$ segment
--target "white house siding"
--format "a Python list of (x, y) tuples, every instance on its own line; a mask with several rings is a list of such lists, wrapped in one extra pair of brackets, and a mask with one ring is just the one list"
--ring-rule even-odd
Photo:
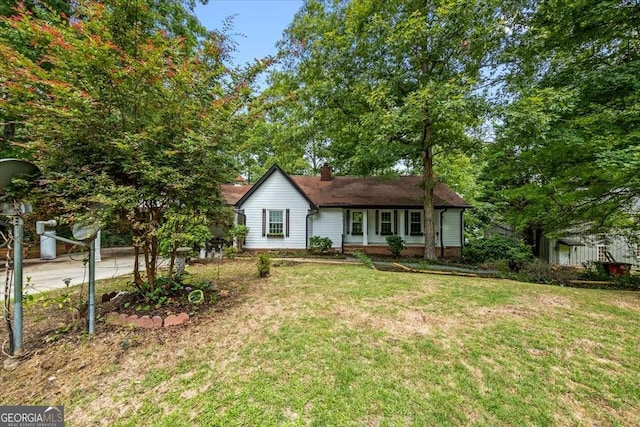
[(343, 225), (343, 210), (339, 208), (321, 208), (318, 214), (310, 216), (309, 237), (313, 236), (326, 237), (330, 238), (333, 244), (331, 248), (341, 248), (342, 243)]
[[(250, 249), (306, 249), (306, 218), (310, 207), (308, 202), (291, 184), (280, 172), (276, 171), (261, 184), (239, 208), (244, 210), (244, 214), (246, 218), (246, 224), (249, 228), (245, 243), (245, 248)], [(289, 237), (262, 237), (262, 213), (263, 209), (277, 209), (284, 210), (289, 209)]]
[[(560, 264), (579, 267), (588, 262), (593, 261), (598, 261), (598, 243), (596, 239), (592, 238), (583, 239), (585, 246), (569, 246), (569, 260), (561, 259), (559, 252), (559, 246), (556, 240), (549, 240), (549, 257), (548, 262), (554, 264)], [(606, 246), (609, 252), (617, 262), (621, 262), (634, 264), (638, 264), (640, 260), (636, 256), (636, 245), (630, 244), (623, 238), (611, 238)]]

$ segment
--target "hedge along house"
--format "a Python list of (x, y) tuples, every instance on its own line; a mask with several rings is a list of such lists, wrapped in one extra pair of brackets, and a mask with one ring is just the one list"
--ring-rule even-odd
[[(330, 166), (324, 165), (319, 176), (290, 176), (275, 164), (253, 185), (223, 184), (222, 191), (227, 202), (236, 208), (235, 222), (249, 226), (249, 232), (245, 239), (244, 248), (250, 251), (275, 250), (303, 250), (308, 248), (309, 237), (315, 236), (331, 238), (334, 250), (345, 252), (358, 250), (371, 254), (389, 254), (386, 237), (390, 235), (400, 235), (408, 245), (402, 254), (408, 256), (421, 256), (424, 252), (423, 196), (421, 187), (422, 176), (406, 176), (390, 179), (374, 177), (332, 176)], [(460, 257), (463, 243), (464, 210), (472, 207), (444, 184), (438, 184), (434, 190), (436, 242), (438, 257)]]

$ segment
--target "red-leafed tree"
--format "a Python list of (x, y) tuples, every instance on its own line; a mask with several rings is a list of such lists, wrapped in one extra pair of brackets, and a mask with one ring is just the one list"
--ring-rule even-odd
[[(251, 93), (251, 85), (227, 65), (234, 44), (224, 33), (202, 34), (196, 20), (179, 1), (165, 0), (173, 14), (159, 14), (156, 2), (111, 0), (103, 3), (88, 1), (75, 2), (71, 15), (57, 15), (52, 12), (43, 20), (21, 5), (2, 24), (6, 29), (0, 36), (0, 113), (15, 116), (28, 138), (22, 149), (44, 172), (42, 191), (49, 209), (70, 223), (89, 220), (114, 221), (128, 225), (133, 234), (136, 253), (145, 254), (146, 279), (135, 270), (135, 282), (140, 287), (146, 282), (152, 290), (157, 280), (158, 230), (167, 215), (177, 214), (219, 221), (225, 212), (218, 184), (230, 175), (228, 156), (233, 129), (242, 121), (241, 111)], [(16, 40), (26, 43), (39, 55), (29, 55), (17, 48)]]

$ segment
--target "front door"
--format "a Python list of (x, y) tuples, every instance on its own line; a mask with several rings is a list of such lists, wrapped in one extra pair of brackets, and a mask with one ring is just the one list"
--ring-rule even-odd
[(558, 248), (558, 261), (560, 265), (562, 265), (567, 266), (571, 264), (570, 253), (571, 255), (571, 247), (566, 245), (559, 245)]

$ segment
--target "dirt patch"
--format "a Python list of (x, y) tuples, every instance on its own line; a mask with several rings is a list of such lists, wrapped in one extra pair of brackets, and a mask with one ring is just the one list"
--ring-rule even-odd
[(405, 338), (420, 335), (433, 335), (437, 331), (447, 330), (456, 326), (451, 317), (428, 312), (419, 307), (406, 307), (398, 308), (385, 312), (382, 308), (394, 307), (390, 302), (378, 307), (375, 302), (365, 303), (360, 307), (339, 301), (331, 301), (332, 310), (322, 312), (328, 318), (339, 319), (340, 323), (352, 329), (359, 329), (364, 328), (379, 331), (383, 331), (397, 338)]
[(633, 293), (629, 293), (624, 295), (625, 299), (617, 299), (610, 302), (610, 304), (616, 307), (624, 310), (628, 310), (638, 312), (640, 312), (640, 295), (637, 293)]
[(502, 318), (507, 317), (529, 317), (534, 313), (531, 309), (525, 306), (509, 305), (503, 305), (505, 306), (500, 306), (482, 307), (478, 308), (474, 314), (475, 316), (483, 318), (500, 317)]

